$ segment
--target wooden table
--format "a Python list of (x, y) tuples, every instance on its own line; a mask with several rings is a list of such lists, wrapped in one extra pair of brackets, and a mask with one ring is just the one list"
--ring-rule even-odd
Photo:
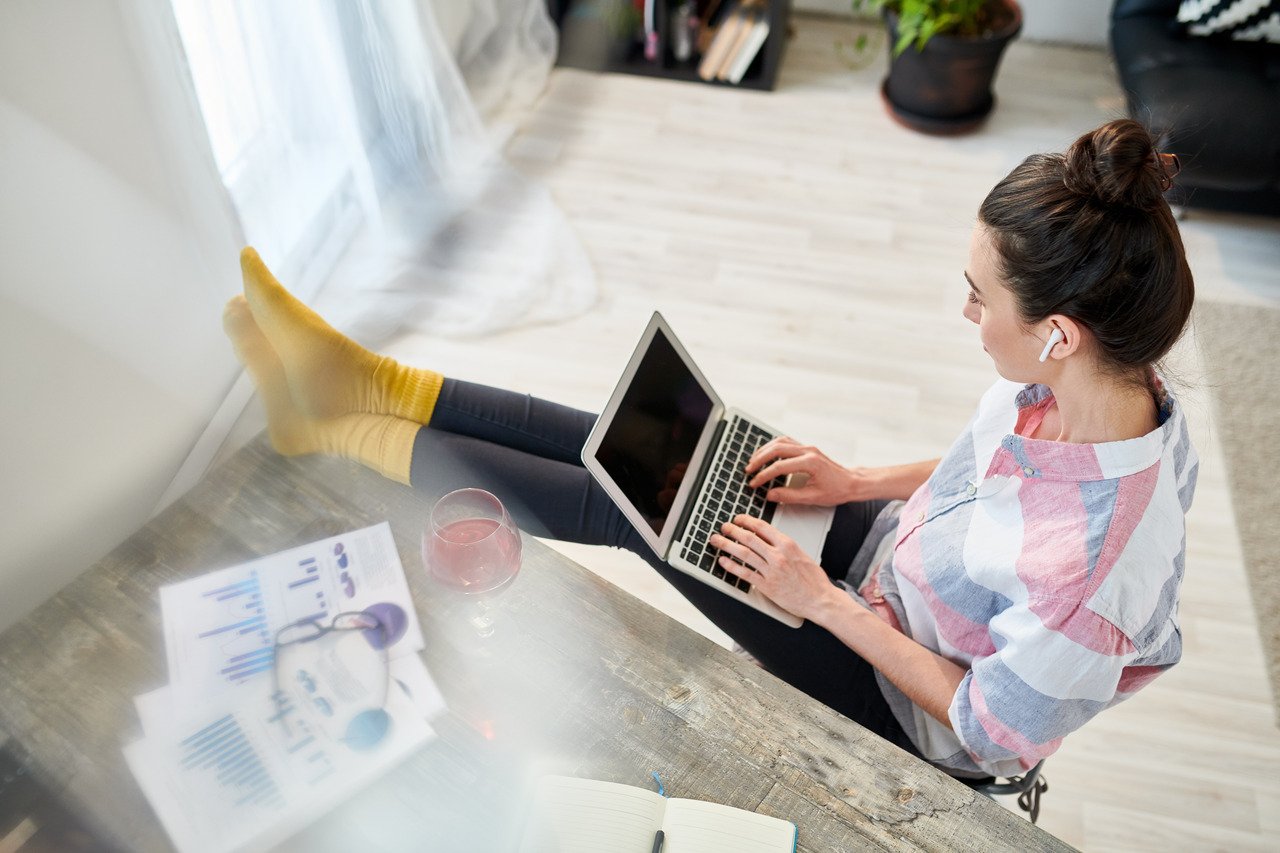
[(291, 849), (389, 849), (480, 851), (508, 849), (518, 832), (522, 787), (542, 772), (555, 772), (646, 786), (658, 771), (670, 795), (718, 801), (795, 821), (802, 851), (922, 848), (1056, 850), (1066, 846), (1019, 818), (526, 536), (522, 574), (496, 604), (504, 630), (487, 656), (456, 646), (446, 615), (451, 598), (424, 578), (417, 540), (430, 500), (343, 460), (279, 458), (260, 437), (47, 603), (0, 636), (0, 727), (28, 754), (34, 772), (95, 830), (127, 851), (165, 850), (170, 843), (124, 763), (121, 747), (141, 734), (131, 697), (167, 682), (157, 587), (171, 582), (388, 519), (418, 607), (426, 642), (424, 660), (444, 693), (451, 712), (435, 724), (440, 736), (391, 773), (286, 845)]

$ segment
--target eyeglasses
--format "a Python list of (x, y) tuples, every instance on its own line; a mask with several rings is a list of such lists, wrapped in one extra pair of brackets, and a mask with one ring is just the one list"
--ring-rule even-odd
[[(273, 668), (273, 697), (276, 713), (272, 719), (281, 722), (287, 736), (294, 737), (295, 731), (289, 720), (297, 713), (297, 701), (309, 703), (308, 715), (317, 719), (337, 739), (356, 749), (367, 749), (379, 742), (389, 729), (390, 719), (385, 710), (389, 680), (387, 653), (388, 630), (382, 620), (369, 612), (343, 612), (335, 615), (326, 626), (316, 619), (305, 619), (280, 628), (275, 635)], [(313, 653), (300, 659), (294, 655), (304, 647)], [(366, 670), (369, 662), (377, 668), (372, 674)], [(282, 663), (287, 656), (291, 661), (287, 667)], [(288, 680), (288, 691), (282, 675)]]

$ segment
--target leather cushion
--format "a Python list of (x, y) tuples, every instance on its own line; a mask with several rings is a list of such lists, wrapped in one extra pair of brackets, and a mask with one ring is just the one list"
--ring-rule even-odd
[(1129, 100), (1131, 114), (1163, 137), (1163, 147), (1180, 155), (1184, 169), (1179, 183), (1230, 190), (1253, 190), (1280, 187), (1280, 51), (1271, 45), (1191, 38), (1174, 33), (1163, 15), (1113, 17), (1111, 39), (1118, 70)]

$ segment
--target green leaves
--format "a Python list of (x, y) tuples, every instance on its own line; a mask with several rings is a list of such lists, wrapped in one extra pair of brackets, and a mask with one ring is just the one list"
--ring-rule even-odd
[(897, 15), (897, 38), (893, 48), (893, 56), (899, 55), (909, 46), (914, 45), (920, 51), (934, 35), (943, 34), (968, 35), (975, 36), (980, 34), (987, 19), (988, 0), (852, 0), (853, 12), (879, 12), (886, 9)]

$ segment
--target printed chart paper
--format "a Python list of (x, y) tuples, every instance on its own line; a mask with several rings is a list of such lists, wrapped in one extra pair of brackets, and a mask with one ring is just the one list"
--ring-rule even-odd
[(337, 613), (364, 611), (376, 615), (388, 630), (388, 657), (421, 650), (423, 642), (405, 577), (388, 523), (378, 525), (329, 538), (161, 588), (160, 595), (171, 686), (184, 694), (204, 696), (240, 686), (271, 670), (275, 633), (282, 627), (307, 618), (326, 626)]
[(385, 707), (391, 724), (379, 743), (355, 748), (325, 735), (305, 709), (289, 701), (276, 703), (268, 681), (222, 697), (234, 697), (234, 704), (184, 707), (167, 687), (136, 698), (146, 737), (126, 747), (125, 758), (175, 845), (183, 851), (265, 850), (289, 837), (394, 766), (435, 735), (421, 713), (422, 702), (436, 714), (444, 708), (435, 691), (424, 697), (410, 696), (400, 685), (431, 683), (420, 660), (414, 655), (393, 662), (393, 685)]
[[(180, 851), (262, 851), (283, 841), (397, 764), (435, 736), (428, 721), (445, 710), (444, 700), (419, 657), (424, 641), (389, 525), (384, 522), (160, 588), (160, 599), (171, 684), (134, 698), (144, 737), (124, 748), (125, 759), (172, 840)], [(280, 661), (275, 660), (277, 630), (305, 619), (327, 629), (339, 613), (374, 614), (385, 631), (361, 627), (316, 632), (309, 639), (280, 646)]]

